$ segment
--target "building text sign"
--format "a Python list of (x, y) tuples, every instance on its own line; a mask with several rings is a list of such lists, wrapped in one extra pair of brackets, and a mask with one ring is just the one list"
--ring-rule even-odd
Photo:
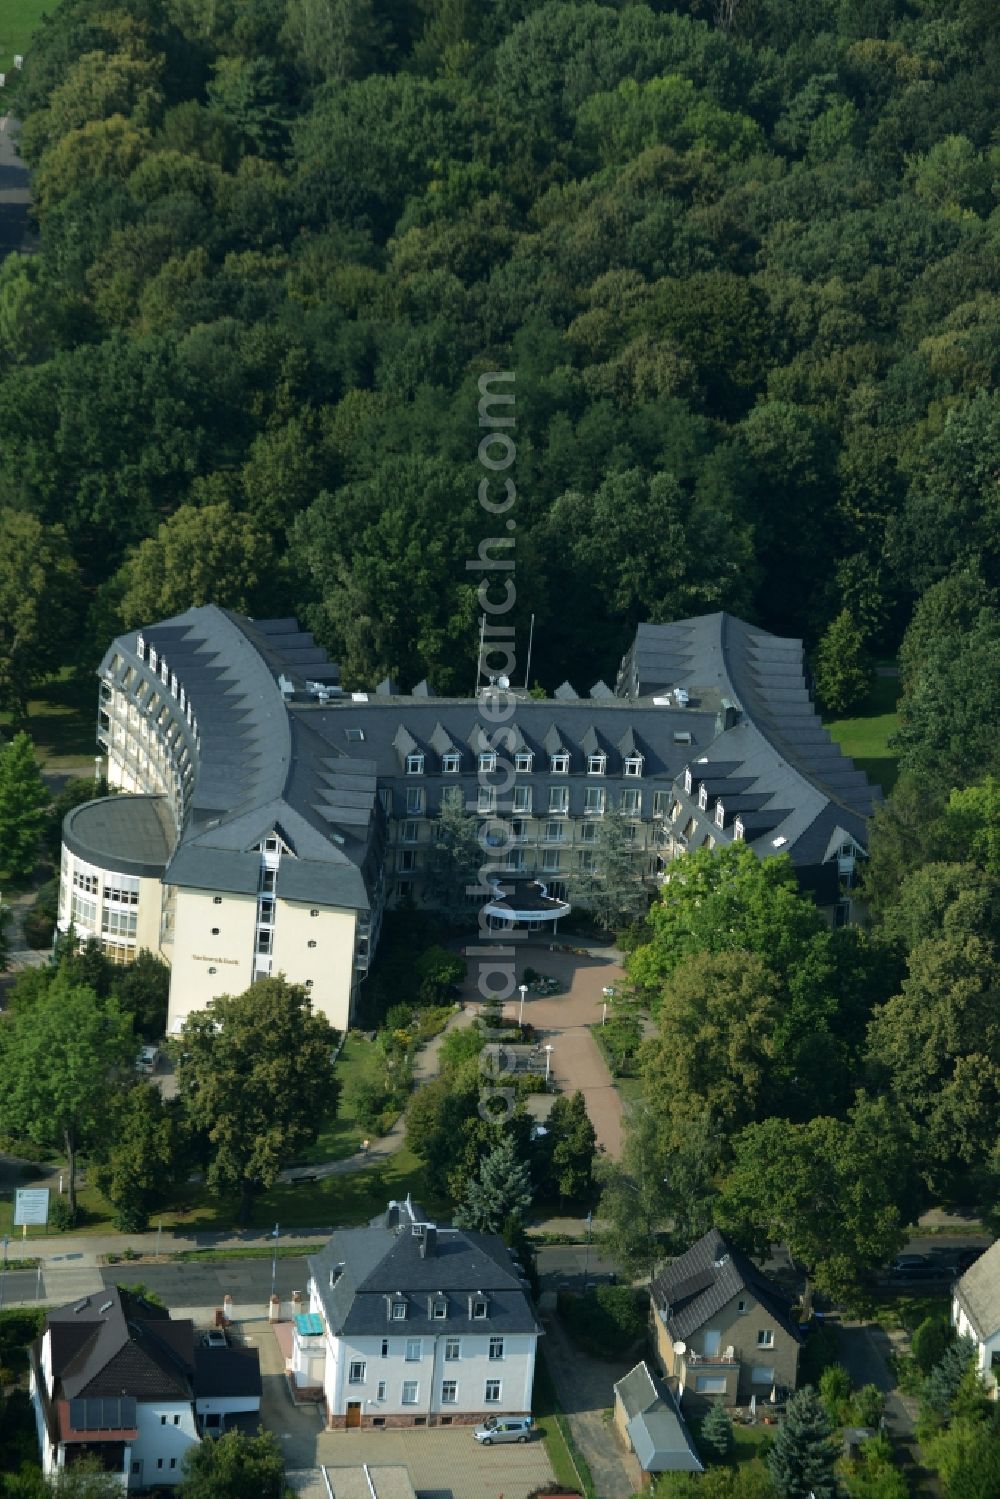
[(50, 1188), (39, 1189), (17, 1189), (15, 1193), (15, 1203), (14, 1226), (46, 1225), (48, 1216)]

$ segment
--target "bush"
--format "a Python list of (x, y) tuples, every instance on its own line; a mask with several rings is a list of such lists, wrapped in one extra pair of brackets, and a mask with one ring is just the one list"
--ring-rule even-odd
[(565, 1292), (558, 1293), (558, 1311), (571, 1338), (582, 1350), (600, 1358), (613, 1359), (627, 1355), (638, 1341), (645, 1336), (648, 1301), (645, 1293), (626, 1286), (601, 1286), (584, 1294)]
[(832, 1364), (824, 1370), (819, 1380), (818, 1390), (823, 1406), (833, 1425), (837, 1426), (846, 1425), (850, 1417), (851, 1389), (851, 1382), (846, 1370), (840, 1364)]
[(885, 1395), (875, 1385), (867, 1384), (858, 1391), (853, 1401), (856, 1424), (871, 1428), (878, 1428), (885, 1409)]
[(52, 1203), (50, 1207), (48, 1224), (49, 1228), (57, 1232), (72, 1230), (77, 1224), (77, 1214), (71, 1210), (68, 1199), (59, 1194)]
[(952, 1341), (953, 1333), (951, 1327), (943, 1317), (927, 1316), (914, 1331), (911, 1344), (913, 1356), (921, 1372), (926, 1375), (941, 1359)]

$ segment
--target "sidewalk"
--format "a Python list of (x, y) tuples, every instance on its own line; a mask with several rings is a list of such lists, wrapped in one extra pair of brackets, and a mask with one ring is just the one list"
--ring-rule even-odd
[[(287, 1168), (279, 1173), (278, 1182), (327, 1178), (356, 1172), (386, 1158), (403, 1146), (406, 1125), (405, 1113), (400, 1116), (387, 1134), (371, 1141), (367, 1152), (359, 1151), (348, 1157), (315, 1165)], [(417, 1051), (413, 1065), (413, 1087), (417, 1087), (436, 1078), (439, 1071), (438, 1057), (445, 1037), (450, 1031), (471, 1026), (475, 1017), (469, 1006), (450, 1017), (444, 1029)]]

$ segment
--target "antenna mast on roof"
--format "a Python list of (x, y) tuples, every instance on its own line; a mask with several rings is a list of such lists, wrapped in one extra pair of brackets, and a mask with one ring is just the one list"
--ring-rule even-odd
[(479, 694), (479, 684), (482, 671), (486, 617), (484, 612), (481, 618), (481, 627), (479, 649), (477, 659), (477, 670), (473, 693), (473, 698), (477, 698)]
[(525, 690), (530, 692), (530, 670), (535, 616), (532, 612), (530, 623), (529, 638), (529, 642), (527, 654), (525, 682)]

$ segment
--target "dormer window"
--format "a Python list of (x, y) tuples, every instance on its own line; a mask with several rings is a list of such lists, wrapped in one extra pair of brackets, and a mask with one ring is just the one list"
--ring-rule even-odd
[(684, 791), (689, 795), (692, 793), (693, 783), (692, 773), (690, 767), (687, 767), (684, 772)]
[(698, 803), (699, 809), (703, 811), (707, 810), (708, 798), (708, 794), (707, 787), (702, 783), (699, 788), (698, 799)]
[(718, 828), (722, 829), (724, 826), (725, 817), (723, 804), (721, 800), (716, 802), (715, 814), (715, 823)]
[(422, 775), (424, 771), (424, 755), (421, 753), (413, 753), (406, 756), (406, 775)]
[(406, 1302), (401, 1293), (397, 1293), (395, 1297), (390, 1301), (390, 1312), (391, 1320), (406, 1320), (407, 1308)]
[(569, 770), (569, 755), (565, 752), (562, 752), (551, 755), (550, 760), (550, 769), (552, 774), (566, 774)]
[(532, 769), (533, 755), (531, 751), (518, 751), (515, 755), (515, 773), (530, 773)]
[(626, 777), (641, 777), (642, 773), (643, 759), (642, 755), (632, 755), (626, 757), (624, 763), (624, 772)]
[(448, 774), (459, 773), (461, 764), (461, 758), (459, 752), (448, 752), (442, 756), (442, 772)]
[(144, 636), (139, 632), (136, 639), (136, 654), (140, 660), (145, 660), (145, 645)]
[(438, 1293), (436, 1297), (432, 1300), (430, 1308), (430, 1316), (435, 1320), (447, 1320), (448, 1308), (447, 1300), (443, 1293)]
[(606, 770), (606, 763), (607, 759), (606, 755), (599, 753), (588, 755), (588, 775), (604, 775)]
[(737, 817), (734, 822), (733, 831), (733, 836), (735, 841), (744, 841), (745, 832), (744, 825), (741, 819)]
[(485, 1298), (477, 1297), (472, 1297), (470, 1300), (470, 1320), (485, 1320), (487, 1316), (488, 1306)]
[(497, 757), (495, 751), (485, 751), (479, 753), (479, 772), (482, 774), (488, 774), (496, 771), (496, 765)]
[(157, 667), (158, 657), (155, 646), (151, 646), (149, 653), (149, 665), (152, 671), (156, 671)]

